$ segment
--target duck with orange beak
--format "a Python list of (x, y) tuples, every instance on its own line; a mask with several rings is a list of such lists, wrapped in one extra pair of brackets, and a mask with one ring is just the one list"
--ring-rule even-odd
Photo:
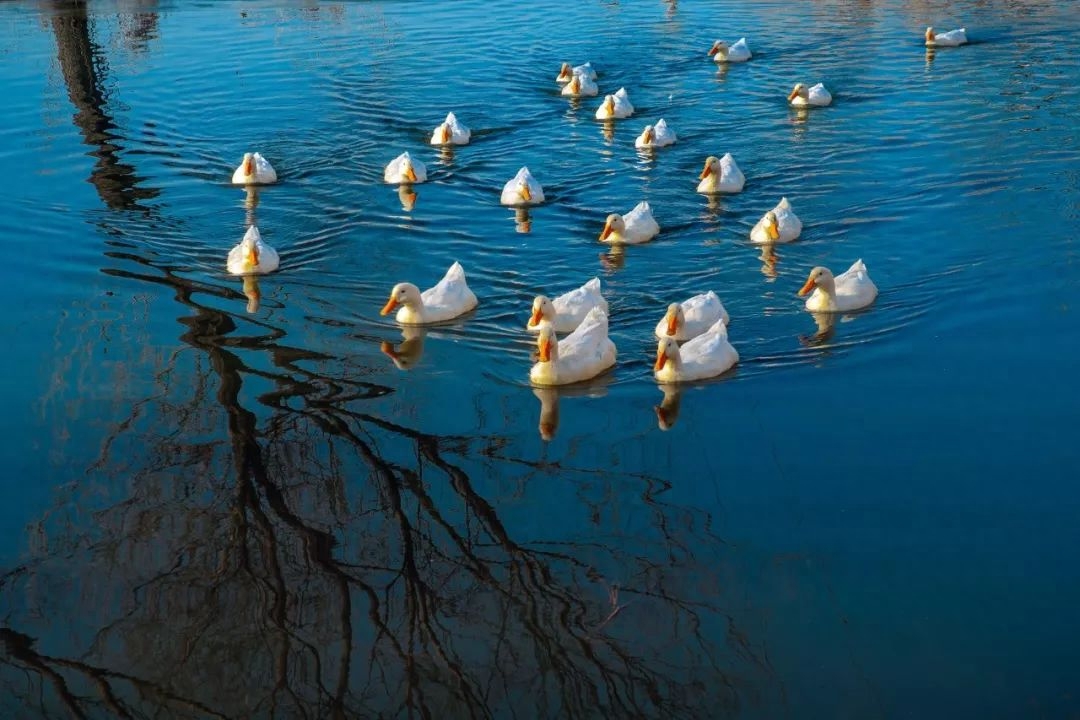
[(966, 28), (961, 28), (942, 33), (938, 33), (934, 31), (933, 27), (927, 27), (924, 36), (925, 46), (934, 48), (941, 47), (956, 47), (967, 43), (966, 32)]
[(576, 330), (559, 341), (553, 328), (549, 325), (543, 326), (537, 336), (538, 360), (530, 370), (529, 376), (532, 384), (542, 386), (561, 385), (579, 382), (595, 377), (615, 364), (617, 357), (616, 347), (608, 336), (608, 315), (600, 308), (593, 308)]
[(238, 185), (256, 185), (271, 184), (277, 182), (277, 173), (268, 160), (256, 152), (246, 152), (241, 163), (235, 170), (232, 177), (232, 183)]
[(605, 96), (604, 100), (596, 111), (595, 115), (596, 119), (600, 120), (619, 119), (631, 116), (634, 112), (634, 108), (629, 99), (628, 94), (625, 88), (620, 88), (616, 93)]
[(567, 97), (592, 97), (597, 95), (599, 90), (596, 82), (590, 79), (586, 75), (575, 72), (570, 81), (561, 89), (561, 95)]
[(718, 63), (727, 63), (746, 62), (752, 58), (752, 54), (749, 48), (745, 36), (729, 46), (725, 41), (716, 40), (707, 54)]
[(797, 239), (801, 233), (802, 227), (802, 222), (795, 214), (788, 200), (785, 196), (773, 209), (767, 212), (755, 225), (750, 234), (750, 241), (756, 243), (786, 243)]
[(514, 177), (505, 184), (501, 194), (500, 201), (502, 205), (518, 207), (539, 204), (544, 202), (545, 198), (543, 189), (539, 182), (534, 178), (527, 167), (522, 167)]
[(613, 213), (606, 217), (605, 224), (598, 238), (601, 242), (612, 244), (639, 244), (647, 242), (657, 236), (660, 231), (660, 227), (653, 216), (650, 204), (646, 201), (641, 201), (628, 213), (624, 215)]
[(570, 63), (563, 62), (561, 66), (560, 71), (556, 78), (556, 82), (560, 84), (565, 84), (570, 82), (575, 74), (579, 74), (591, 81), (597, 80), (597, 74), (590, 61), (578, 66), (571, 67)]
[(458, 262), (454, 262), (440, 281), (433, 287), (421, 292), (415, 284), (405, 282), (396, 284), (392, 289), (389, 298), (379, 314), (385, 316), (396, 310), (395, 320), (404, 325), (421, 325), (442, 322), (455, 318), (474, 309), (478, 303), (476, 296), (468, 286), (463, 268)]
[(696, 189), (698, 193), (710, 195), (719, 194), (729, 194), (741, 192), (745, 184), (745, 177), (730, 153), (727, 153), (720, 158), (713, 156), (706, 158), (703, 169), (699, 175), (699, 182)]
[(279, 267), (279, 257), (277, 252), (263, 241), (257, 226), (252, 225), (246, 232), (241, 242), (230, 250), (227, 259), (227, 271), (234, 275), (244, 275), (263, 274), (272, 272)]
[(726, 326), (722, 321), (718, 320), (703, 333), (684, 344), (681, 348), (672, 337), (661, 338), (658, 342), (655, 362), (653, 367), (655, 380), (660, 383), (679, 383), (695, 381), (717, 376), (732, 368), (739, 360), (739, 354), (729, 342)]
[(669, 337), (679, 342), (691, 339), (705, 332), (718, 321), (722, 321), (725, 325), (730, 321), (729, 315), (716, 293), (710, 290), (692, 297), (680, 303), (673, 303), (669, 305), (665, 314), (658, 323), (655, 329), (656, 338)]
[(384, 172), (384, 182), (391, 184), (409, 184), (422, 183), (427, 180), (426, 166), (418, 160), (412, 158), (408, 152), (404, 152), (386, 165)]
[(670, 129), (665, 121), (662, 117), (655, 125), (646, 125), (641, 134), (635, 140), (635, 148), (642, 149), (646, 149), (657, 148), (667, 146), (675, 143), (677, 139), (675, 132)]
[(595, 277), (581, 286), (552, 299), (544, 295), (538, 295), (533, 302), (531, 314), (526, 329), (530, 332), (538, 332), (545, 326), (550, 325), (557, 333), (568, 333), (577, 328), (593, 308), (598, 308), (607, 313), (608, 303), (601, 293), (600, 279)]
[(835, 277), (828, 268), (819, 266), (812, 269), (805, 283), (798, 292), (799, 298), (813, 292), (805, 303), (806, 309), (812, 312), (826, 313), (854, 311), (869, 305), (877, 298), (878, 289), (869, 276), (865, 265), (860, 258), (847, 271)]
[(470, 142), (471, 136), (471, 131), (462, 124), (458, 120), (453, 112), (448, 112), (445, 121), (434, 129), (430, 142), (431, 145), (441, 146), (452, 145), (466, 145)]
[(801, 83), (797, 83), (787, 97), (789, 104), (794, 107), (822, 107), (830, 105), (832, 101), (832, 96), (822, 83), (809, 87)]

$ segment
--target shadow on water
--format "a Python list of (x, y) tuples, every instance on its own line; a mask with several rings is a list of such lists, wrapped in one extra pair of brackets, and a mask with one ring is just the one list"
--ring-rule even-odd
[[(189, 280), (135, 248), (107, 258), (138, 269), (104, 268), (104, 273), (169, 290), (177, 305), (183, 347), (164, 360), (151, 395), (129, 403), (128, 417), (110, 428), (97, 461), (32, 531), (37, 539), (28, 561), (0, 576), (0, 593), (9, 609), (0, 632), (0, 681), (9, 696), (42, 716), (101, 717), (501, 717), (512, 711), (546, 717), (711, 717), (738, 712), (746, 688), (772, 682), (767, 659), (723, 608), (714, 567), (726, 549), (701, 512), (663, 502), (666, 480), (515, 457), (505, 436), (435, 436), (380, 413), (390, 387), (354, 379), (345, 361), (284, 344), (285, 332), (267, 321), (212, 306), (211, 301), (246, 299), (253, 313), (261, 295), (254, 281), (237, 290)], [(135, 168), (120, 161), (121, 140), (108, 114), (84, 3), (55, 3), (53, 28), (77, 123), (99, 160), (91, 179), (108, 208), (129, 210), (158, 191), (139, 187)], [(597, 530), (517, 531), (490, 496), (500, 488), (486, 478), (517, 479), (521, 495), (534, 477), (567, 485)], [(603, 518), (605, 497), (636, 494), (648, 514), (651, 533), (620, 531)]]

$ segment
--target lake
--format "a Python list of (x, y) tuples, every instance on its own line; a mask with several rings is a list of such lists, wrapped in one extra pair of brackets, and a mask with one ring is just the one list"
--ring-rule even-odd
[[(0, 5), (3, 97), (0, 299), (6, 344), (0, 518), (0, 706), (5, 717), (339, 718), (1068, 717), (1080, 715), (1080, 578), (1073, 553), (1080, 543), (1078, 331), (1072, 296), (1080, 287), (1080, 15), (1073, 0), (691, 2), (288, 3), (41, 0)], [(535, 341), (523, 330), (535, 294), (557, 295), (598, 276), (619, 356), (615, 369), (581, 385), (539, 390), (527, 382)], [(653, 381), (654, 327), (668, 304), (711, 289), (724, 301), (740, 363), (722, 377), (672, 390)], [(412, 333), (378, 313), (396, 281), (431, 287), (455, 260), (463, 265), (480, 306), (457, 320)], [(813, 317), (795, 294), (815, 264), (842, 271), (861, 257), (881, 292), (865, 312)], [(554, 80), (562, 61), (595, 65), (602, 94), (625, 86), (637, 112), (611, 124), (593, 119), (601, 98), (564, 99)], [(615, 249), (597, 241), (606, 215), (648, 200), (662, 230), (652, 243)], [(253, 222), (282, 257), (279, 271), (246, 281), (225, 272), (225, 256)], [(799, 240), (769, 249), (748, 242), (751, 226), (785, 196), (805, 224)], [(731, 152), (748, 178), (743, 193), (712, 198), (694, 192), (705, 157)], [(547, 201), (525, 213), (499, 205), (499, 190), (524, 165), (543, 183)], [(250, 191), (228, 182), (245, 151), (259, 151), (277, 167), (279, 183)], [(428, 181), (407, 190), (383, 183), (383, 166), (404, 150), (428, 164)], [(825, 83), (835, 97), (831, 107), (794, 111), (784, 100), (794, 83)], [(449, 110), (473, 131), (471, 144), (442, 151), (427, 140)], [(747, 37), (753, 60), (720, 67), (705, 55), (714, 40)], [(663, 117), (679, 142), (651, 153), (634, 150), (634, 137)], [(926, 51), (925, 26), (968, 28), (969, 45)]]

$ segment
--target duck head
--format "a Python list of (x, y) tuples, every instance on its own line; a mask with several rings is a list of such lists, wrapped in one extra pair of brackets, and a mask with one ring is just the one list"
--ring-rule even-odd
[(406, 306), (418, 312), (422, 307), (422, 300), (420, 291), (418, 287), (411, 283), (398, 283), (393, 287), (388, 300), (380, 312), (380, 315), (387, 315), (399, 306)]
[(715, 174), (719, 177), (721, 173), (720, 160), (714, 156), (709, 156), (705, 161), (704, 167), (699, 176), (699, 179), (705, 179), (711, 175)]
[(793, 101), (797, 97), (801, 97), (808, 100), (809, 94), (807, 87), (801, 83), (796, 83), (788, 97), (789, 102)]
[(558, 356), (558, 343), (556, 335), (553, 329), (549, 326), (546, 326), (541, 329), (537, 339), (537, 343), (539, 354), (538, 358), (539, 362), (557, 362)]
[(409, 182), (417, 182), (417, 176), (412, 163), (411, 158), (406, 152), (404, 156), (401, 168), (401, 177)]
[(826, 268), (821, 266), (816, 266), (810, 272), (807, 280), (798, 293), (798, 297), (803, 297), (816, 288), (820, 288), (826, 295), (835, 295), (835, 280), (831, 271)]
[(449, 122), (443, 122), (436, 131), (440, 144), (447, 144), (451, 142), (452, 134), (451, 128)]
[(774, 211), (770, 211), (765, 214), (764, 219), (765, 223), (764, 228), (770, 240), (778, 240), (780, 236), (779, 231), (779, 225), (777, 216)]
[(650, 145), (654, 142), (655, 138), (655, 131), (653, 125), (646, 125), (642, 133), (641, 139), (643, 144)]
[(615, 113), (615, 100), (613, 95), (606, 95), (602, 106), (606, 115), (610, 117), (613, 117)]
[(579, 95), (581, 92), (581, 79), (578, 74), (574, 74), (572, 78), (569, 83), (570, 92), (574, 95)]
[(553, 303), (547, 296), (539, 295), (534, 300), (532, 306), (532, 313), (528, 325), (534, 327), (540, 324), (543, 320), (547, 320), (549, 323), (555, 321), (556, 313)]
[(559, 82), (564, 82), (570, 80), (572, 75), (572, 70), (571, 66), (568, 62), (564, 62), (561, 66), (560, 72), (556, 79)]
[(680, 351), (677, 343), (673, 338), (667, 337), (659, 340), (657, 348), (654, 370), (658, 371), (663, 369), (667, 363), (671, 363), (677, 368), (681, 360)]
[(612, 213), (606, 218), (604, 227), (598, 238), (601, 241), (607, 240), (611, 235), (625, 233), (626, 226), (622, 216), (616, 213)]
[(668, 306), (664, 319), (666, 326), (666, 334), (669, 336), (675, 336), (678, 332), (685, 324), (685, 315), (680, 303), (673, 303)]
[(728, 45), (723, 41), (717, 40), (707, 54), (711, 57), (718, 56), (722, 59), (727, 59)]
[(927, 27), (925, 33), (925, 41), (927, 44), (931, 44), (935, 43), (936, 39), (936, 34), (934, 31), (933, 27)]
[(245, 234), (241, 242), (241, 248), (245, 264), (253, 268), (257, 267), (259, 262), (259, 250), (258, 246), (261, 241), (261, 236), (256, 226), (252, 225)]
[(254, 153), (248, 152), (244, 154), (242, 163), (243, 173), (246, 177), (251, 177), (255, 175), (255, 166)]

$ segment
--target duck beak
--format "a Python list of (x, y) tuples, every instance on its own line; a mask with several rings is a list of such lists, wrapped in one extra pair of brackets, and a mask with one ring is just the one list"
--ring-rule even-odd
[(794, 98), (798, 96), (799, 92), (797, 88), (793, 88), (787, 99), (790, 103)]
[(668, 360), (668, 357), (665, 352), (662, 350), (658, 352), (656, 361), (654, 366), (654, 370), (658, 371), (664, 368), (665, 365)]
[(444, 123), (441, 127), (442, 128), (441, 141), (444, 145), (450, 142), (452, 133), (448, 125)]
[(575, 94), (580, 94), (581, 84), (579, 78), (576, 75), (570, 82), (571, 93)]
[(778, 240), (779, 238), (778, 223), (772, 222), (767, 225), (765, 229), (769, 238), (773, 240)]
[(699, 179), (704, 179), (708, 177), (712, 174), (711, 165), (707, 161), (705, 165), (699, 176)]
[(718, 45), (714, 44), (709, 51), (707, 55), (711, 57), (714, 56), (718, 53), (719, 49)]
[(544, 338), (539, 345), (539, 360), (542, 362), (550, 362), (551, 358), (551, 342)]
[(604, 241), (612, 234), (613, 230), (611, 220), (605, 222), (605, 226), (599, 236), (599, 241)]
[(667, 331), (666, 331), (669, 336), (676, 336), (678, 329), (678, 319), (677, 315), (672, 314), (668, 319), (667, 324)]
[(395, 350), (393, 344), (388, 341), (383, 341), (380, 346), (381, 352), (393, 360), (398, 360), (398, 354)]
[(529, 326), (537, 326), (542, 319), (542, 310), (538, 307), (533, 310), (533, 311), (529, 321)]
[(255, 171), (255, 166), (253, 158), (247, 158), (244, 163), (243, 173), (247, 176), (254, 175)]
[(559, 77), (556, 79), (561, 80), (567, 78), (569, 75), (571, 70), (568, 64), (564, 63), (560, 70)]
[(610, 95), (605, 101), (605, 105), (607, 113), (614, 116), (615, 108), (615, 104), (613, 98)]
[(644, 144), (650, 144), (653, 142), (655, 134), (653, 128), (648, 128), (650, 129), (645, 130), (643, 140)]
[(531, 201), (532, 195), (530, 190), (527, 184), (523, 184), (520, 188), (519, 193), (520, 197), (527, 201)]
[(397, 307), (398, 303), (397, 298), (392, 296), (387, 302), (381, 310), (379, 315), (386, 316), (391, 312)]
[(253, 267), (258, 265), (259, 260), (257, 247), (253, 244), (249, 249), (246, 258), (247, 263)]
[(798, 292), (798, 296), (802, 297), (808, 294), (812, 290), (817, 286), (813, 278), (811, 276), (806, 282)]
[(407, 179), (411, 182), (416, 182), (417, 176), (412, 166), (410, 165), (406, 167), (404, 174)]

